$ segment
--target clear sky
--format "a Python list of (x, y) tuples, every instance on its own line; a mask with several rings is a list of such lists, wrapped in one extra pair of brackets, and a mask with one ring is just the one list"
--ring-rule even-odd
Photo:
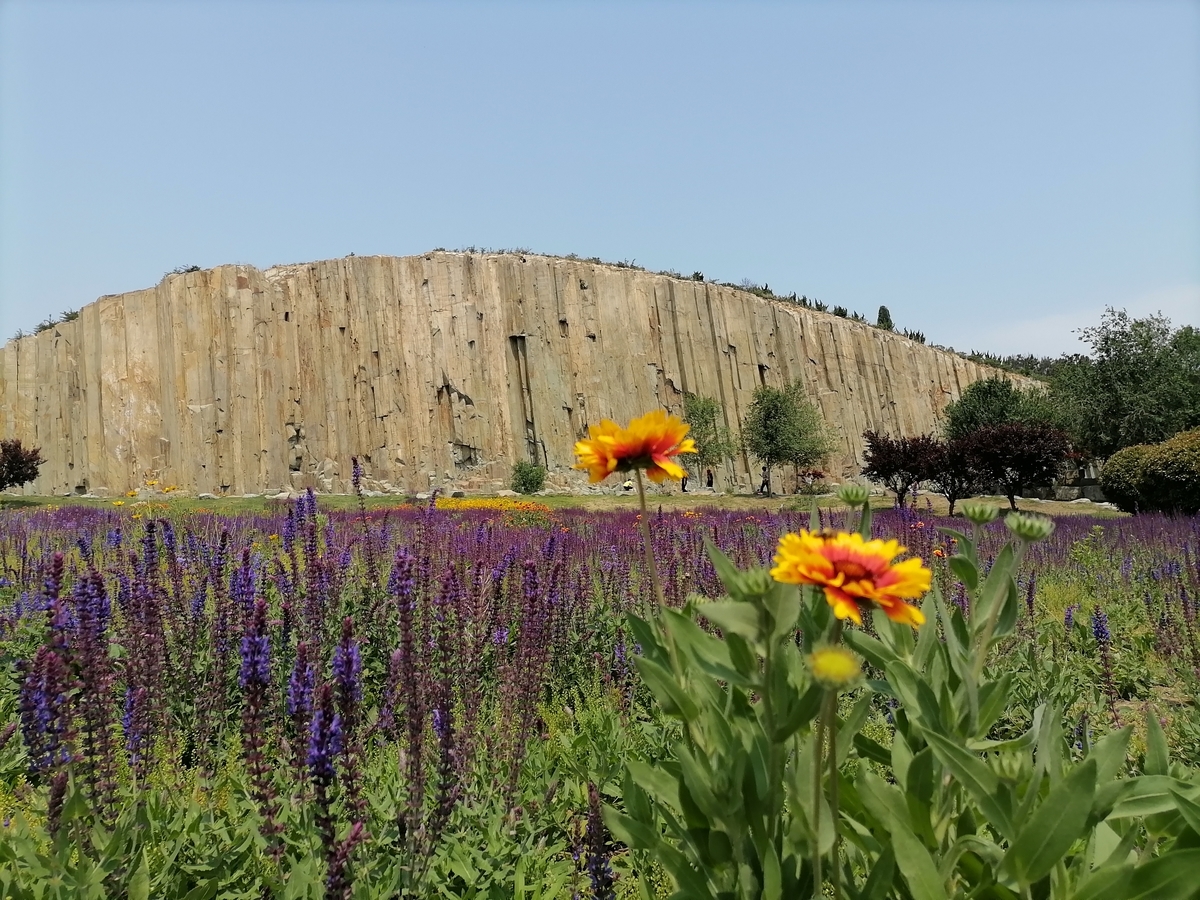
[(0, 339), (103, 295), (151, 286), (173, 267), (243, 262), (261, 266), (358, 254), (408, 254), (473, 245), (597, 256), (736, 282), (746, 278), (874, 315), (886, 303), (896, 322), (955, 348), (1050, 354), (1081, 349), (1072, 329), (1096, 323), (1105, 305), (1167, 313), (1176, 324), (1200, 324), (1200, 2), (1060, 2), (589, 3), (555, 2), (67, 2), (0, 0)]

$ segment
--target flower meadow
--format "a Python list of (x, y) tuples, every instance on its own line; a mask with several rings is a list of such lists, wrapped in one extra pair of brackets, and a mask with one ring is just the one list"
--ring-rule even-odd
[[(775, 897), (1193, 897), (1200, 865), (1200, 714), (1195, 701), (1200, 658), (1200, 520), (1149, 515), (1124, 518), (1061, 517), (1048, 538), (1017, 541), (1001, 521), (974, 527), (908, 507), (865, 514), (854, 506), (813, 512), (591, 512), (521, 502), (436, 502), (357, 512), (329, 512), (313, 494), (255, 515), (61, 507), (0, 512), (0, 894), (16, 897)], [(843, 622), (817, 588), (781, 584), (766, 573), (773, 564), (812, 586), (821, 546), (780, 563), (781, 539), (861, 547), (857, 529), (899, 545), (871, 577), (881, 586), (890, 567), (909, 574), (898, 615)], [(1077, 824), (1042, 822), (1066, 785), (1089, 802)], [(1070, 837), (1048, 864), (1025, 847), (1034, 828)], [(928, 565), (933, 591), (913, 589), (916, 557)], [(987, 659), (954, 648), (973, 635)], [(980, 639), (976, 612), (995, 608)]]

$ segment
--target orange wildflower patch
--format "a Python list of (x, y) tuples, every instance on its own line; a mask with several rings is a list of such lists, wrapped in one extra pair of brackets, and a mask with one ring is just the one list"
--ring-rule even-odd
[(606, 418), (597, 425), (589, 426), (589, 438), (575, 443), (575, 453), (578, 460), (574, 468), (588, 471), (590, 482), (598, 482), (614, 472), (627, 472), (642, 468), (653, 482), (661, 482), (669, 478), (679, 480), (685, 475), (684, 469), (672, 458), (679, 454), (696, 452), (693, 440), (686, 437), (690, 427), (677, 417), (658, 409), (632, 420), (626, 429)]
[(875, 604), (892, 620), (916, 626), (926, 621), (919, 609), (904, 602), (920, 598), (930, 589), (931, 573), (917, 557), (893, 563), (893, 559), (906, 550), (895, 540), (865, 540), (858, 533), (802, 532), (784, 535), (779, 542), (771, 574), (777, 581), (795, 584), (810, 584), (822, 587), (827, 601), (838, 618), (862, 622), (861, 611)]

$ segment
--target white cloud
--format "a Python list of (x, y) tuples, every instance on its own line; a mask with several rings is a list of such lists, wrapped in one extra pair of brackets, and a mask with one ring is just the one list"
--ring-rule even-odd
[(1013, 321), (986, 324), (986, 331), (983, 327), (952, 336), (950, 343), (960, 351), (977, 350), (1000, 354), (1032, 354), (1040, 356), (1056, 356), (1063, 353), (1086, 352), (1087, 348), (1079, 339), (1079, 329), (1099, 324), (1105, 308), (1109, 306), (1127, 310), (1131, 316), (1142, 317), (1160, 312), (1169, 318), (1173, 326), (1191, 325), (1200, 327), (1200, 284), (1188, 284), (1161, 289), (1123, 301), (1076, 307), (1070, 310)]

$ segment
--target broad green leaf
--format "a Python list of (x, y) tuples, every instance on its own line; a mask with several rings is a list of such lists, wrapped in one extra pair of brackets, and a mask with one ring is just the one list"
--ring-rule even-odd
[(761, 633), (758, 610), (752, 604), (734, 600), (720, 600), (702, 605), (696, 612), (725, 632), (731, 632), (754, 642), (761, 640)]
[(999, 779), (983, 761), (954, 741), (927, 729), (922, 729), (922, 735), (938, 758), (963, 786), (987, 819), (998, 828), (1003, 835), (1010, 840), (1014, 840), (1014, 829), (1009, 810), (1002, 806), (999, 799), (1000, 789)]
[(1170, 792), (1175, 802), (1176, 807), (1183, 818), (1191, 829), (1200, 835), (1200, 803), (1171, 788)]
[(1157, 716), (1153, 710), (1146, 709), (1147, 746), (1145, 764), (1145, 775), (1169, 775), (1170, 763), (1167, 742)]
[(898, 866), (914, 900), (946, 900), (945, 888), (934, 862), (928, 851), (914, 835), (900, 792), (864, 769), (860, 773), (858, 781), (859, 793), (864, 803), (887, 831)]
[(1106, 819), (1114, 819), (1134, 817), (1143, 817), (1174, 810), (1177, 805), (1173, 793), (1178, 793), (1190, 799), (1200, 798), (1200, 787), (1168, 776), (1142, 776), (1109, 784), (1097, 793), (1095, 805), (1097, 813), (1107, 811)]
[(780, 900), (782, 893), (782, 878), (779, 861), (774, 846), (767, 846), (765, 857), (762, 861), (763, 869), (763, 886), (761, 896), (762, 900)]
[(1126, 762), (1128, 746), (1133, 730), (1132, 726), (1126, 726), (1120, 730), (1110, 733), (1095, 744), (1088, 756), (1097, 762), (1097, 785), (1105, 785), (1118, 775)]
[(635, 665), (642, 678), (654, 694), (666, 714), (680, 715), (687, 721), (693, 721), (698, 715), (698, 710), (692, 699), (678, 684), (670, 672), (662, 666), (646, 657), (635, 657)]
[(959, 552), (949, 557), (948, 562), (950, 569), (954, 574), (966, 587), (972, 593), (978, 588), (978, 569), (969, 558)]
[(1135, 869), (1125, 900), (1186, 900), (1195, 896), (1200, 885), (1200, 849), (1190, 849), (1165, 854)]
[(150, 879), (148, 861), (143, 853), (140, 864), (131, 877), (128, 887), (128, 900), (149, 900), (150, 892)]
[(776, 582), (764, 598), (764, 604), (772, 618), (771, 639), (794, 632), (800, 611), (801, 602), (799, 589), (793, 585)]
[(1023, 823), (1005, 858), (1007, 865), (1023, 884), (1032, 884), (1047, 875), (1082, 834), (1086, 826), (1096, 788), (1096, 763), (1090, 759), (1079, 766), (1057, 786), (1052, 789), (1028, 822)]
[(865, 723), (871, 708), (871, 694), (864, 694), (855, 704), (844, 721), (839, 723), (836, 736), (837, 742), (837, 763), (839, 767), (844, 763), (854, 739)]
[(1075, 892), (1071, 894), (1071, 900), (1125, 900), (1128, 896), (1128, 889), (1134, 873), (1134, 867), (1130, 864), (1104, 866), (1095, 870), (1081, 882)]
[(649, 850), (655, 850), (663, 843), (657, 831), (642, 823), (637, 822), (621, 813), (611, 806), (605, 804), (602, 811), (605, 824), (614, 837), (634, 849)]
[(679, 789), (677, 780), (664, 770), (637, 759), (631, 759), (626, 762), (627, 771), (635, 783), (652, 797), (675, 811), (679, 809)]
[(879, 640), (859, 630), (849, 630), (843, 634), (844, 641), (873, 665), (880, 669), (887, 670), (888, 666), (897, 661), (896, 655)]
[(887, 844), (876, 861), (860, 894), (858, 900), (884, 900), (894, 881), (895, 869), (895, 854), (892, 846)]

